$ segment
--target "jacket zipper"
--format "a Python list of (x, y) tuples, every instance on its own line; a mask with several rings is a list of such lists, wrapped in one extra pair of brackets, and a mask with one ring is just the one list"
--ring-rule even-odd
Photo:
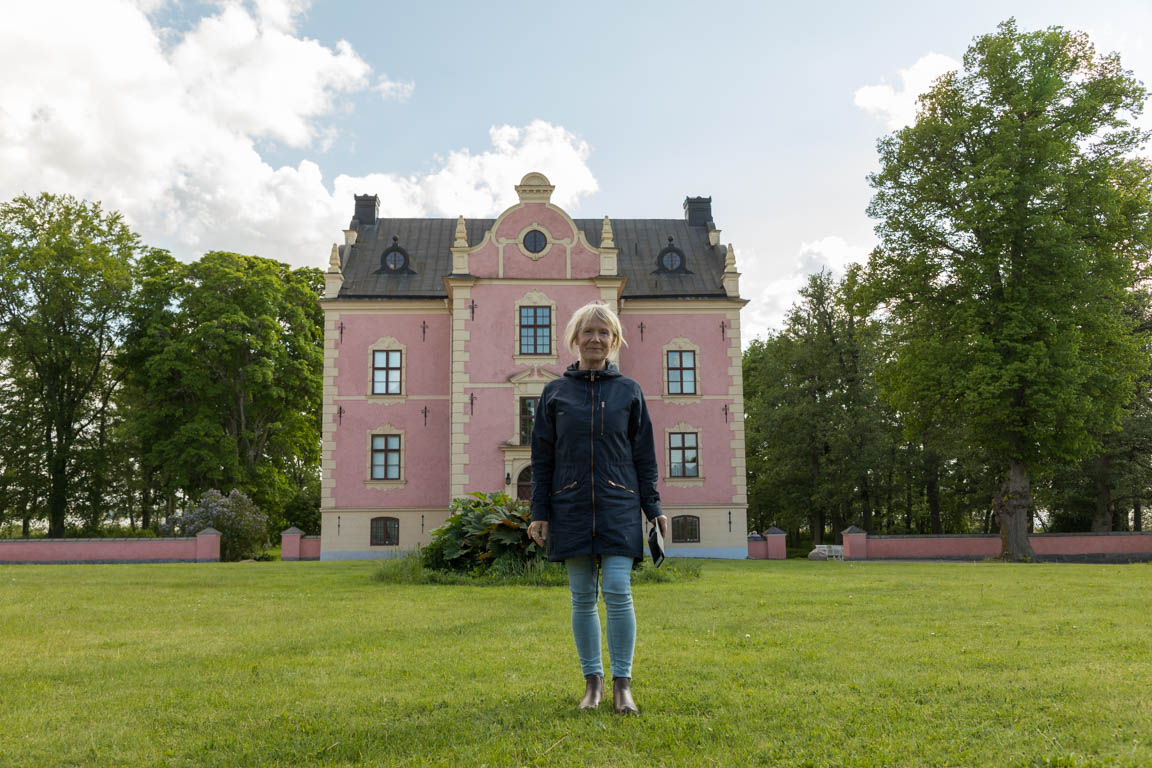
[[(595, 434), (594, 430), (595, 424), (595, 408), (593, 408), (590, 424), (590, 466), (591, 488), (592, 512), (592, 536), (594, 540), (596, 536), (596, 518), (595, 485), (594, 443)], [(593, 403), (596, 401), (596, 390), (594, 385), (596, 378), (594, 370), (590, 375), (590, 388), (592, 389)]]
[(578, 484), (578, 481), (574, 481), (559, 489), (552, 491), (553, 495), (555, 495), (570, 489), (574, 487)]

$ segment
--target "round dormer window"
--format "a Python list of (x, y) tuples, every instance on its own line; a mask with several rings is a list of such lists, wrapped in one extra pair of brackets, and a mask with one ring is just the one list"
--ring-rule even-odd
[(678, 250), (669, 248), (664, 250), (660, 255), (660, 268), (666, 272), (676, 272), (681, 270), (684, 263), (683, 254)]
[(525, 234), (523, 241), (524, 247), (529, 253), (538, 254), (542, 252), (547, 245), (547, 237), (540, 230), (532, 230)]

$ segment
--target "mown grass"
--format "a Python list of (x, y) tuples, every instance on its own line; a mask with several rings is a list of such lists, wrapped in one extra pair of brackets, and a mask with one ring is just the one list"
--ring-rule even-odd
[[(509, 569), (491, 567), (482, 573), (458, 573), (433, 570), (423, 566), (419, 552), (412, 552), (401, 556), (379, 561), (375, 575), (376, 579), (386, 584), (397, 585), (430, 584), (468, 586), (568, 586), (567, 572), (563, 564), (540, 559), (515, 564)], [(700, 561), (681, 558), (667, 558), (660, 567), (653, 567), (651, 559), (646, 559), (632, 570), (632, 584), (644, 584), (668, 583), (699, 578), (701, 573)]]
[(700, 579), (635, 587), (639, 626), (634, 687), (642, 718), (575, 710), (582, 683), (571, 644), (566, 591), (541, 587), (401, 586), (380, 583), (373, 563), (259, 563), (206, 565), (0, 566), (0, 766), (559, 765), (1010, 766), (1146, 766), (1152, 764), (1152, 638), (1147, 601), (1152, 579), (1151, 566), (784, 562), (705, 562)]

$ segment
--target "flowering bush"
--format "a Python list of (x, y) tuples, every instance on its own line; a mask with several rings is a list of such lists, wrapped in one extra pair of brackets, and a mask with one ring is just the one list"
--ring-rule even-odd
[(202, 495), (196, 505), (173, 519), (171, 526), (184, 536), (192, 536), (209, 526), (221, 532), (221, 561), (235, 561), (259, 556), (269, 545), (267, 515), (241, 491), (234, 489), (226, 496), (217, 490), (209, 490)]

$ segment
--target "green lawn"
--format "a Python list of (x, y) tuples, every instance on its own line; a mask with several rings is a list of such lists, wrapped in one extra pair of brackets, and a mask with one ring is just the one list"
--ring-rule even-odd
[(623, 765), (940, 766), (1152, 766), (1152, 631), (1149, 608), (1152, 566), (863, 563), (707, 562), (699, 581), (635, 587), (639, 626), (634, 687), (642, 718), (617, 718), (607, 704), (592, 714), (574, 709), (583, 687), (569, 632), (567, 593), (563, 588), (424, 586), (388, 586), (373, 579), (374, 563), (280, 563), (90, 566), (0, 566), (0, 766)]

